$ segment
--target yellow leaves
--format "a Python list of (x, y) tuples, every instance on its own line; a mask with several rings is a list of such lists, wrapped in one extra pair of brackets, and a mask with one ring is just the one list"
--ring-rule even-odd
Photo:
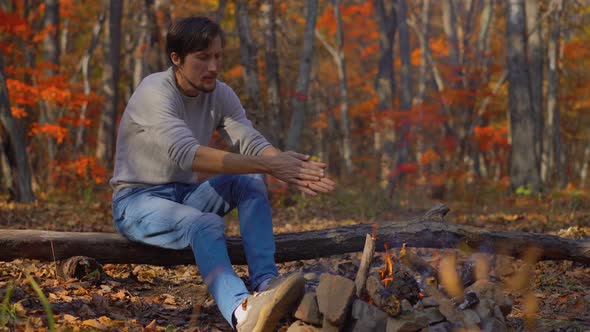
[(82, 322), (82, 326), (87, 327), (88, 327), (100, 330), (108, 330), (112, 324), (113, 320), (108, 317), (104, 316), (99, 317), (101, 318), (95, 319), (91, 319), (85, 320)]

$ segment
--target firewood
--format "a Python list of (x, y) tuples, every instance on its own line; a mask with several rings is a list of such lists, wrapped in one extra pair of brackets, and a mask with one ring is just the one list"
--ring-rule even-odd
[(369, 275), (366, 282), (366, 290), (368, 295), (373, 301), (375, 305), (389, 315), (389, 316), (394, 317), (401, 313), (401, 307), (400, 300), (389, 290), (385, 288), (381, 281), (379, 277), (374, 275)]
[(375, 241), (371, 235), (367, 234), (360, 264), (355, 281), (357, 296), (359, 298), (363, 298), (366, 292), (366, 287), (365, 287), (369, 269), (374, 256), (375, 248)]

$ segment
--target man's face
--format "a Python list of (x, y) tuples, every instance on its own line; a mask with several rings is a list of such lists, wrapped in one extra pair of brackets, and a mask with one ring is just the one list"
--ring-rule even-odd
[(210, 92), (214, 90), (216, 85), (216, 79), (221, 65), (222, 53), (222, 41), (218, 35), (211, 43), (207, 49), (187, 54), (182, 64), (177, 65), (179, 73), (177, 73), (178, 83), (184, 91), (190, 95), (195, 95), (201, 92)]

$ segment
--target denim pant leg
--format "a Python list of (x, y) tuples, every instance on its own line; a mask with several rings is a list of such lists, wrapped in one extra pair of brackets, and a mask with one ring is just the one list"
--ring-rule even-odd
[(237, 206), (239, 216), (240, 230), (249, 270), (250, 280), (253, 290), (265, 279), (279, 275), (277, 269), (274, 258), (275, 246), (272, 223), (271, 210), (263, 177), (257, 174), (250, 174), (246, 175), (219, 175), (203, 181), (197, 186), (192, 186), (184, 198), (184, 204), (188, 205), (204, 212), (213, 212), (222, 216)]
[(224, 318), (231, 324), (233, 311), (250, 294), (242, 281), (233, 270), (228, 254), (226, 244), (223, 219), (219, 215), (212, 213), (205, 213), (195, 208), (176, 202), (178, 198), (177, 184), (170, 184), (140, 189), (124, 189), (113, 199), (113, 210), (116, 229), (130, 240), (171, 249), (184, 249), (190, 246), (193, 251), (198, 268), (207, 286)]

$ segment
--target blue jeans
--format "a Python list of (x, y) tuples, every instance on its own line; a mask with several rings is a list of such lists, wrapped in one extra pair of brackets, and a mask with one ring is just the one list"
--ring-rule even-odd
[(264, 280), (278, 275), (274, 259), (275, 247), (272, 227), (271, 212), (264, 181), (262, 175), (219, 175), (194, 184), (173, 183), (140, 188), (123, 188), (113, 198), (113, 212), (115, 229), (130, 240), (170, 249), (184, 249), (190, 246), (193, 251), (198, 269), (223, 316), (232, 325), (232, 312), (251, 294), (233, 269), (228, 254), (225, 238), (225, 226), (222, 217), (236, 206), (238, 210), (240, 228), (252, 289), (254, 289)]

